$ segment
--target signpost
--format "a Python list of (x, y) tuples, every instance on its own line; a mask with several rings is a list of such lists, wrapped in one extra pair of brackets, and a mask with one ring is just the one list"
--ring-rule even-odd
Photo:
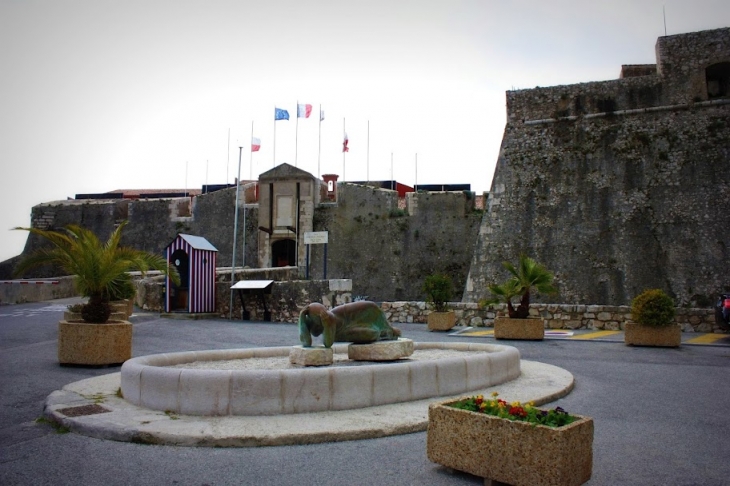
[(323, 279), (327, 279), (327, 255), (328, 233), (327, 231), (321, 231), (317, 232), (304, 232), (304, 242), (307, 246), (306, 259), (306, 279), (309, 280), (310, 258), (310, 245), (315, 244), (324, 244), (324, 250)]

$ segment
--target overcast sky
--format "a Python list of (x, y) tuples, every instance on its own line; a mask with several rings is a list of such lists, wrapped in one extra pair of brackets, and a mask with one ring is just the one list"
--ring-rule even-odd
[[(655, 40), (664, 33), (663, 6), (668, 35), (730, 26), (730, 3), (725, 0), (504, 1), (472, 0), (250, 0), (222, 1), (0, 0), (0, 232), (0, 261), (21, 253), (27, 234), (6, 229), (29, 225), (32, 206), (85, 193), (138, 188), (200, 188), (202, 184), (233, 182), (237, 171), (239, 146), (243, 146), (242, 179), (286, 162), (313, 173), (336, 173), (348, 180), (384, 180), (393, 177), (404, 184), (469, 183), (476, 192), (489, 190), (505, 122), (505, 91), (618, 78), (621, 64), (655, 63)], [(315, 106), (310, 119), (296, 118), (296, 101)], [(274, 122), (274, 106), (289, 110), (291, 120)], [(263, 143), (251, 162), (250, 141), (252, 133)], [(343, 120), (350, 147), (343, 169)], [(319, 150), (319, 105), (325, 112)], [(276, 162), (274, 158), (274, 127), (276, 131)]]

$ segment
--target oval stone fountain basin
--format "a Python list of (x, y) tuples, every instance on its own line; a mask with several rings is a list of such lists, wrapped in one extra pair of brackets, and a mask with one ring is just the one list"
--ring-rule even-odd
[[(272, 415), (345, 410), (445, 396), (451, 396), (482, 389), (516, 379), (520, 376), (520, 356), (517, 348), (501, 345), (465, 343), (414, 343), (414, 350), (437, 350), (454, 351), (441, 358), (425, 360), (403, 359), (387, 363), (371, 364), (359, 361), (357, 366), (338, 366), (279, 369), (199, 369), (172, 366), (199, 361), (218, 361), (277, 357), (288, 357), (291, 347), (278, 347), (184, 352), (143, 356), (127, 360), (121, 368), (121, 388), (124, 399), (141, 407), (190, 415), (218, 416), (223, 415)], [(347, 353), (348, 344), (333, 345), (334, 354)]]

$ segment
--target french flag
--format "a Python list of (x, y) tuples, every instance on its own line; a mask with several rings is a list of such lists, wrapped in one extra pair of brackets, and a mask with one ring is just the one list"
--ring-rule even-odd
[(312, 105), (310, 104), (297, 104), (297, 117), (302, 118), (309, 118), (311, 114), (312, 110)]
[(252, 136), (251, 145), (251, 152), (255, 152), (259, 151), (261, 146), (261, 142), (259, 138), (253, 137)]

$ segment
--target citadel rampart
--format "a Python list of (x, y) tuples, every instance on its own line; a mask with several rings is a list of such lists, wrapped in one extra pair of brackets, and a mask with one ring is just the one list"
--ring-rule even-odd
[(508, 93), (508, 121), (463, 300), (474, 303), (487, 295), (487, 284), (505, 279), (501, 261), (515, 261), (523, 251), (556, 272), (560, 295), (540, 298), (547, 302), (612, 305), (625, 305), (644, 288), (663, 288), (682, 305), (710, 306), (715, 295), (730, 285), (725, 267), (730, 259), (730, 204), (730, 92), (724, 91), (728, 83), (721, 79), (715, 87), (717, 67), (730, 60), (730, 28), (658, 39), (657, 74), (609, 81), (521, 91)]
[[(421, 285), (426, 276), (437, 271), (448, 273), (453, 278), (456, 295), (461, 298), (482, 213), (474, 209), (475, 195), (469, 192), (410, 193), (404, 209), (399, 209), (398, 192), (340, 182), (338, 202), (316, 205), (312, 218), (315, 231), (329, 231), (327, 279), (353, 279), (353, 294), (383, 301), (400, 299), (423, 300)], [(218, 263), (220, 267), (230, 266), (235, 205), (235, 187), (191, 198), (136, 200), (73, 200), (44, 203), (33, 208), (31, 222), (34, 227), (58, 230), (71, 223), (88, 227), (104, 241), (125, 218), (129, 222), (123, 233), (122, 244), (160, 254), (179, 232), (202, 236), (218, 249)], [(247, 187), (247, 202), (240, 200), (237, 266), (241, 264), (245, 206), (246, 266), (256, 267), (258, 261), (259, 209), (252, 184)], [(322, 278), (324, 271), (324, 249), (322, 245), (311, 245), (310, 279)], [(24, 251), (26, 255), (44, 243), (41, 239), (30, 234)], [(13, 259), (0, 265), (0, 278), (11, 278)], [(57, 275), (52, 269), (43, 269), (26, 275), (36, 277)], [(304, 277), (307, 260), (303, 251), (299, 262), (300, 276)], [(301, 205), (302, 215), (310, 211), (309, 206)]]

